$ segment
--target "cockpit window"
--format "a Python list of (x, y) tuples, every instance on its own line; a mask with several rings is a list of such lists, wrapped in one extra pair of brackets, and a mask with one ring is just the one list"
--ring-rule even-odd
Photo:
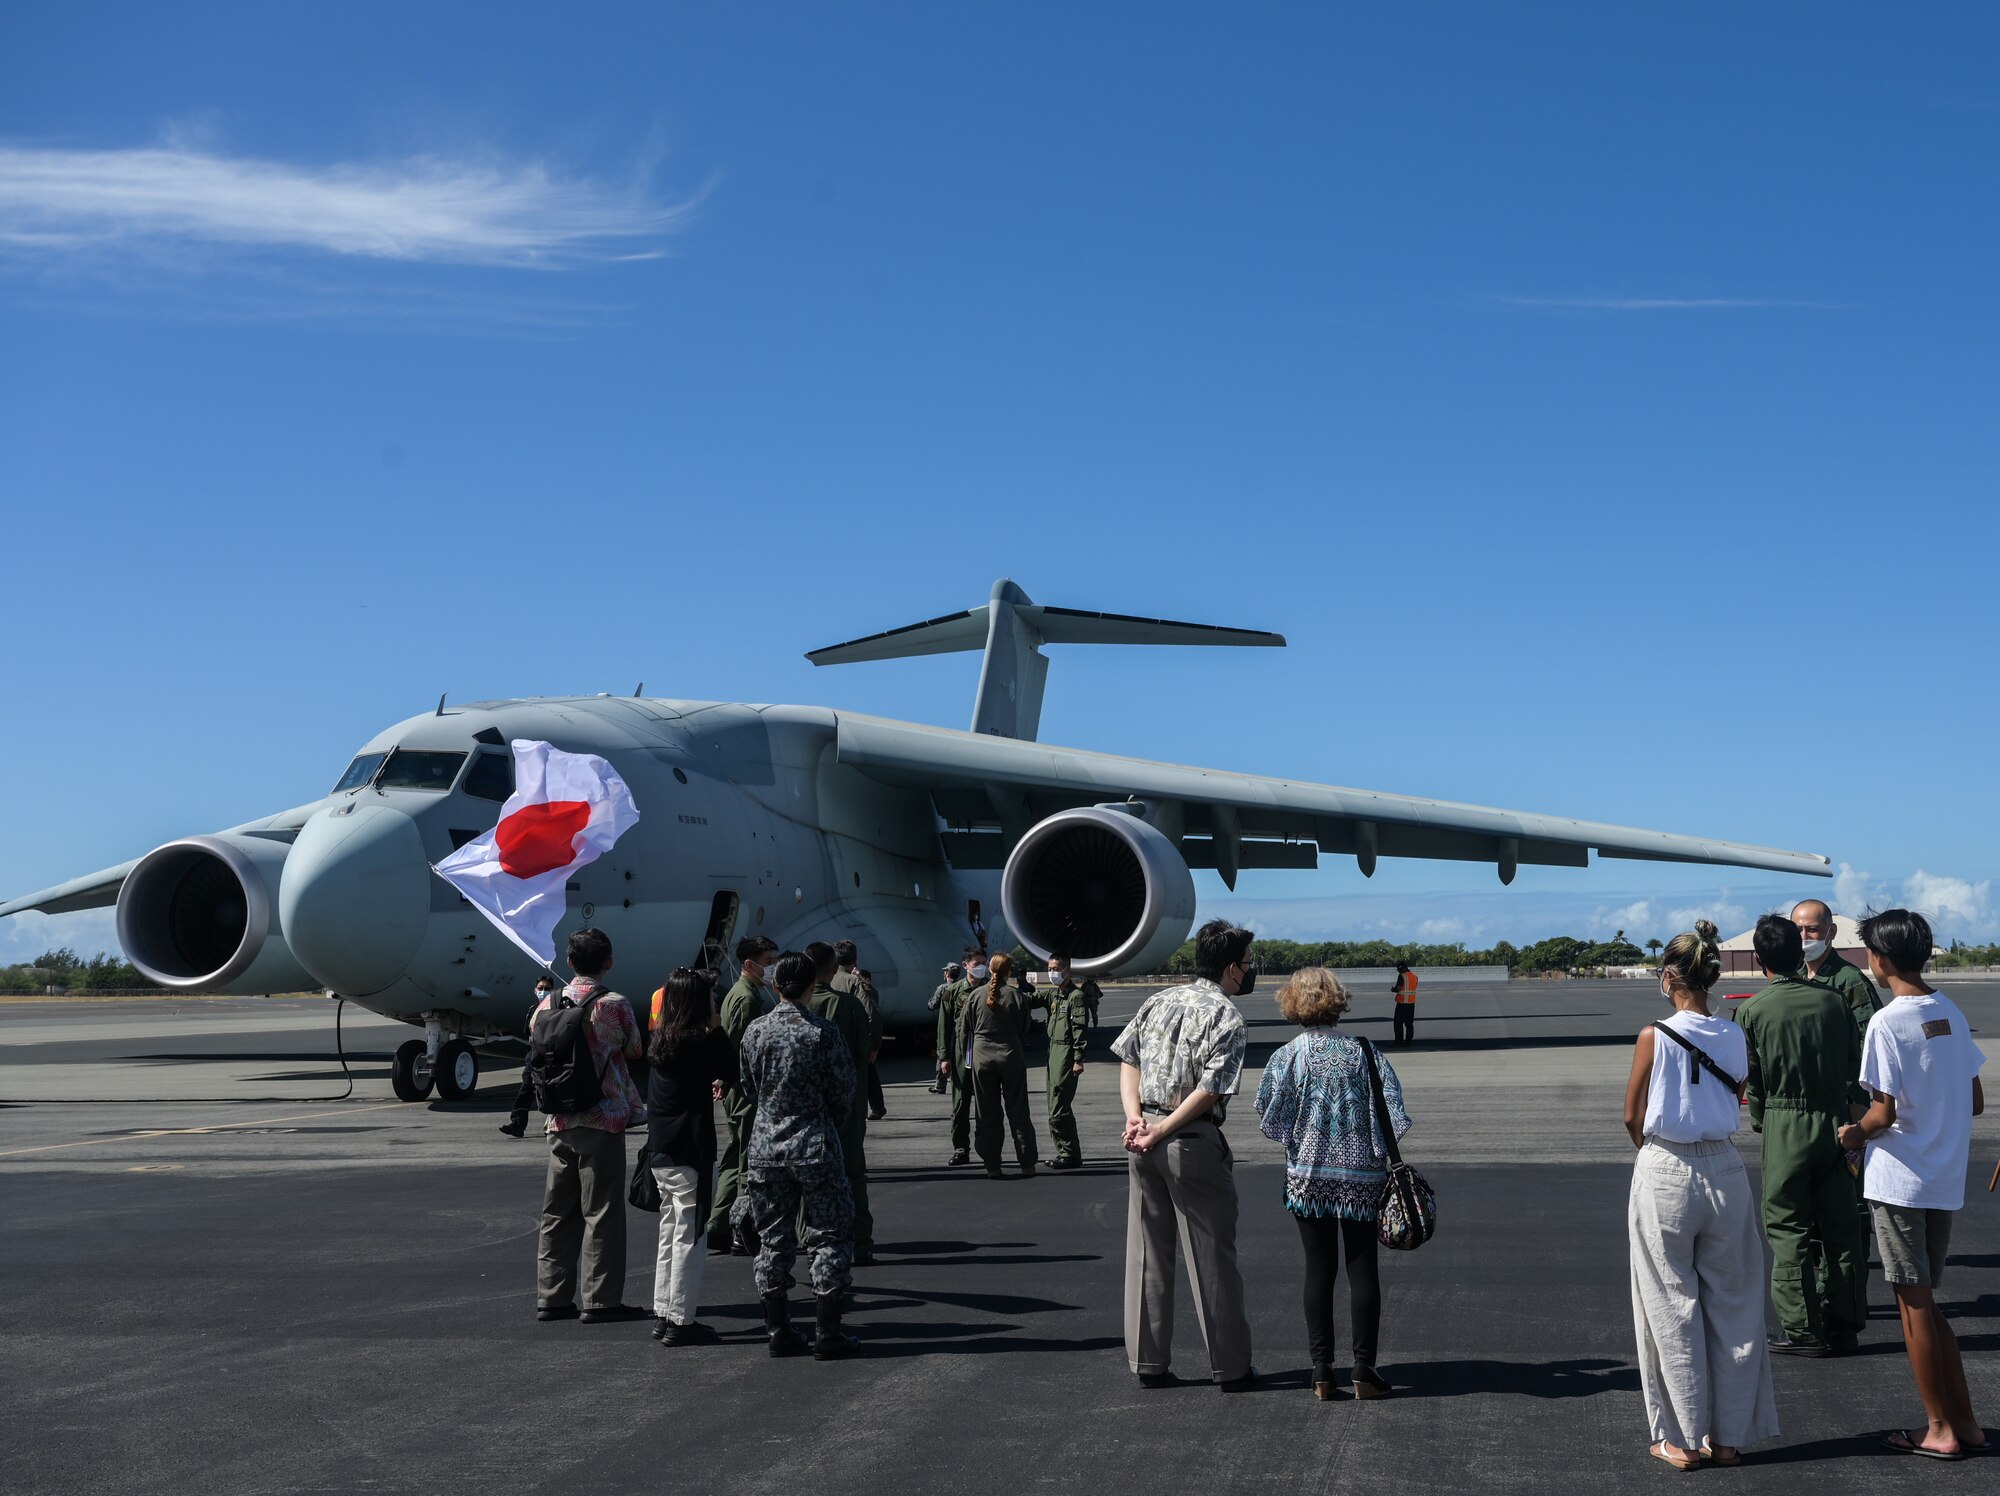
[(421, 751), (397, 749), (390, 756), (379, 781), (379, 787), (444, 792), (449, 790), (467, 756), (464, 752)]
[(512, 794), (514, 787), (514, 761), (511, 753), (481, 752), (474, 757), (472, 766), (466, 776), (463, 788), (467, 795), (503, 803)]
[(360, 789), (370, 783), (388, 755), (378, 752), (361, 754), (355, 757), (330, 793), (341, 793)]

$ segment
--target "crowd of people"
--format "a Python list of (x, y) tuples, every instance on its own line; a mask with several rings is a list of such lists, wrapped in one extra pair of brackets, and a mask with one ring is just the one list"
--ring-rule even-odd
[[(1831, 950), (1832, 913), (1813, 900), (1760, 920), (1753, 938), (1768, 984), (1729, 1020), (1710, 1007), (1721, 966), (1716, 927), (1703, 921), (1666, 945), (1659, 983), (1671, 1014), (1640, 1032), (1625, 1096), (1624, 1123), (1638, 1152), (1628, 1202), (1631, 1282), (1641, 1384), (1655, 1457), (1681, 1470), (1738, 1463), (1743, 1449), (1779, 1434), (1770, 1357), (1851, 1353), (1866, 1327), (1868, 1235), (1880, 1251), (1927, 1421), (1886, 1441), (1899, 1452), (1954, 1461), (1985, 1450), (1953, 1333), (1935, 1298), (1964, 1184), (1982, 1057), (1957, 1006), (1922, 980), (1933, 937), (1921, 915), (1892, 909), (1861, 924), (1874, 981)], [(852, 1268), (873, 1262), (865, 1125), (885, 1111), (873, 1070), (883, 1042), (879, 1000), (851, 942), (784, 952), (757, 935), (737, 945), (738, 980), (718, 1002), (713, 971), (678, 968), (655, 994), (648, 1040), (629, 1004), (607, 986), (611, 942), (587, 928), (568, 942), (575, 980), (537, 1003), (532, 1073), (560, 1014), (575, 1013), (602, 1081), (589, 1106), (548, 1115), (549, 1155), (539, 1256), (538, 1317), (593, 1322), (644, 1315), (623, 1305), (627, 1129), (642, 1124), (662, 1216), (652, 1315), (668, 1347), (715, 1340), (697, 1316), (706, 1255), (751, 1252), (771, 1355), (840, 1359), (857, 1346), (841, 1321)], [(1256, 988), (1251, 931), (1215, 920), (1196, 933), (1194, 980), (1149, 995), (1114, 1041), (1129, 1175), (1124, 1317), (1128, 1364), (1146, 1388), (1171, 1383), (1178, 1240), (1202, 1327), (1208, 1378), (1227, 1394), (1257, 1385), (1237, 1247), (1238, 1197), (1225, 1123), (1245, 1066), (1247, 1026), (1238, 1001)], [(1379, 1224), (1396, 1142), (1412, 1125), (1399, 1075), (1373, 1042), (1339, 1031), (1351, 997), (1333, 971), (1308, 967), (1277, 992), (1278, 1009), (1301, 1032), (1267, 1061), (1254, 1099), (1261, 1131), (1286, 1150), (1284, 1203), (1301, 1236), (1304, 1323), (1316, 1398), (1341, 1396), (1333, 1297), (1343, 1265), (1349, 1279), (1351, 1396), (1381, 1398)], [(1073, 1104), (1102, 994), (1057, 951), (1034, 982), (1007, 956), (967, 951), (933, 993), (938, 1084), (950, 1093), (951, 1165), (978, 1161), (999, 1179), (1008, 1137), (1020, 1176), (1035, 1175), (1039, 1148), (1026, 1085), (1032, 1014), (1045, 1013), (1052, 1170), (1083, 1163)], [(1761, 1197), (1756, 1207), (1734, 1138), (1745, 1115), (1761, 1137)], [(814, 1299), (813, 1335), (795, 1330), (788, 1298), (802, 1251)], [(1396, 1008), (1414, 1007), (1415, 974), (1398, 972)], [(650, 1061), (643, 1097), (627, 1064)], [(1397, 1041), (1410, 1043), (1411, 1019), (1398, 1012)], [(1767, 1300), (1781, 1328), (1766, 1336)]]

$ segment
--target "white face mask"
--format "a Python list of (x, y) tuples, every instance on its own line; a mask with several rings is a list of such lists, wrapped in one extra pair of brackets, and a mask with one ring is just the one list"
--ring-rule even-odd
[(1803, 942), (1803, 956), (1807, 963), (1816, 963), (1825, 957), (1829, 949), (1829, 943), (1824, 940), (1810, 940)]

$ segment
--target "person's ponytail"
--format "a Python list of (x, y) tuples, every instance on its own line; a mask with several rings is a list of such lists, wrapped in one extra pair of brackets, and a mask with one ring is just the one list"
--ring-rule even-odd
[(997, 1006), (997, 997), (1012, 966), (1011, 958), (1003, 953), (992, 957), (989, 967), (989, 984), (987, 996), (985, 1000), (988, 1007)]

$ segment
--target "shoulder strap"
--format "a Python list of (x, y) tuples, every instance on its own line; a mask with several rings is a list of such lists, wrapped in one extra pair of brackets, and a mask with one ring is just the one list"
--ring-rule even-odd
[(1372, 1041), (1364, 1037), (1358, 1039), (1367, 1066), (1374, 1108), (1382, 1131), (1388, 1162), (1391, 1168), (1400, 1166), (1401, 1160), (1392, 1120), (1389, 1113), (1377, 1063), (1375, 1047)]
[(1701, 1070), (1705, 1069), (1733, 1091), (1737, 1090), (1741, 1083), (1738, 1079), (1730, 1076), (1717, 1065), (1705, 1052), (1663, 1021), (1655, 1021), (1651, 1026), (1668, 1037), (1685, 1050), (1695, 1059), (1698, 1068), (1691, 1072), (1691, 1084), (1699, 1084)]

